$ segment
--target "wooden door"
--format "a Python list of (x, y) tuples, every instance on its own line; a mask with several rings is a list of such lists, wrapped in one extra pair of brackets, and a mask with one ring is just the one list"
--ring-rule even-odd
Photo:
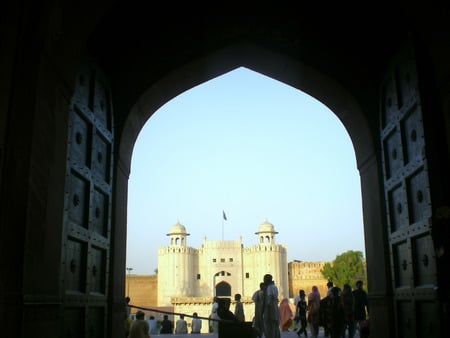
[(413, 49), (409, 46), (403, 49), (392, 63), (386, 74), (382, 89), (381, 116), (381, 135), (385, 196), (387, 216), (387, 236), (389, 244), (392, 281), (395, 334), (392, 336), (409, 338), (418, 337), (440, 337), (439, 303), (437, 297), (437, 271), (433, 243), (431, 235), (432, 223), (432, 211), (427, 158), (426, 140), (423, 121), (423, 114), (418, 84), (418, 80)]
[(69, 123), (65, 196), (63, 251), (61, 269), (61, 290), (63, 290), (63, 327), (61, 328), (63, 337), (105, 337), (107, 321), (108, 277), (110, 255), (112, 184), (113, 134), (111, 97), (108, 83), (98, 67), (88, 60), (81, 65), (77, 76), (75, 93), (71, 101)]

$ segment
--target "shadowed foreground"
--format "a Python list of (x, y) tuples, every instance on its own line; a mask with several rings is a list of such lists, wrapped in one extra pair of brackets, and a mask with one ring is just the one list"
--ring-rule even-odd
[[(185, 338), (183, 337), (189, 338), (193, 338), (197, 336), (201, 336), (203, 338), (218, 338), (218, 334), (214, 333), (210, 333), (206, 334), (178, 334), (168, 335), (171, 336), (175, 336), (178, 338)], [(296, 338), (300, 337), (295, 333), (297, 332), (289, 331), (287, 332), (281, 332), (281, 338)], [(321, 338), (325, 337), (323, 331), (322, 327), (319, 332), (319, 333), (318, 337)], [(354, 336), (354, 338), (359, 338), (359, 335), (357, 331)], [(158, 336), (169, 336), (167, 335), (152, 335), (152, 337)], [(308, 329), (308, 337), (311, 337), (310, 333)], [(302, 338), (305, 336), (301, 335)]]

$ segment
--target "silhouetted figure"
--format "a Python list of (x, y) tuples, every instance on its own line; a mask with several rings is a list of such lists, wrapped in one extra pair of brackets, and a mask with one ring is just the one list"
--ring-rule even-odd
[(168, 319), (168, 315), (164, 315), (163, 320), (161, 323), (160, 334), (172, 334), (173, 332), (173, 322)]
[(219, 327), (219, 333), (218, 338), (256, 338), (256, 331), (252, 329), (251, 323), (241, 322), (237, 319), (235, 315), (230, 311), (230, 306), (231, 302), (229, 298), (218, 298), (219, 306), (217, 312), (220, 318)]
[(256, 291), (255, 292), (252, 297), (253, 302), (254, 300), (255, 308), (255, 315), (253, 319), (253, 326), (256, 332), (258, 337), (262, 337), (262, 336), (264, 332), (263, 313), (264, 291), (264, 283), (260, 283), (260, 289)]
[(355, 328), (359, 330), (362, 324), (366, 319), (366, 311), (369, 312), (368, 302), (367, 297), (367, 293), (363, 289), (363, 282), (360, 280), (356, 282), (356, 288), (353, 292), (354, 300), (354, 310), (355, 324)]
[(295, 324), (294, 327), (295, 330), (298, 330), (299, 328), (300, 321), (298, 315), (298, 311), (297, 306), (300, 299), (300, 291), (302, 290), (299, 290), (299, 295), (298, 293), (294, 299), (294, 304), (296, 308), (295, 312), (294, 321)]
[(131, 308), (129, 304), (130, 302), (130, 297), (127, 296), (125, 299), (126, 304), (125, 306), (126, 312), (126, 316), (129, 317), (131, 313)]
[(326, 285), (327, 285), (327, 292), (326, 297), (321, 300), (320, 307), (320, 326), (324, 327), (324, 336), (327, 337), (329, 336), (329, 330), (328, 330), (326, 314), (327, 310), (327, 306), (329, 302), (333, 286), (334, 286), (333, 281), (328, 281)]
[(351, 287), (349, 284), (344, 284), (343, 290), (341, 295), (344, 307), (345, 319), (345, 324), (343, 333), (342, 338), (345, 338), (346, 331), (348, 331), (348, 338), (353, 338), (355, 329), (354, 312), (354, 299)]
[(297, 336), (298, 334), (300, 336), (303, 332), (306, 338), (307, 336), (307, 329), (306, 331), (307, 323), (306, 317), (307, 313), (307, 303), (305, 299), (306, 295), (304, 290), (300, 290), (299, 295), (299, 299), (296, 305), (296, 316), (300, 322), (301, 326), (297, 332)]
[(149, 325), (147, 321), (145, 319), (145, 313), (141, 311), (137, 311), (136, 314), (136, 318), (131, 325), (130, 332), (128, 338), (150, 338), (149, 329)]
[(333, 287), (334, 286), (333, 281), (328, 281), (327, 284), (327, 296), (329, 291), (331, 294), (331, 290)]
[(279, 329), (280, 322), (278, 306), (278, 289), (272, 279), (272, 275), (266, 274), (264, 277), (264, 304), (263, 311), (264, 333), (265, 338), (280, 338), (280, 327)]
[(319, 330), (320, 316), (320, 293), (318, 290), (317, 286), (313, 286), (311, 292), (308, 296), (308, 312), (307, 319), (310, 326), (310, 330), (312, 338), (317, 338)]
[(229, 298), (218, 298), (218, 307), (217, 311), (218, 317), (222, 320), (218, 322), (219, 334), (219, 338), (228, 338), (235, 337), (239, 332), (238, 325), (237, 327), (238, 321), (236, 317), (230, 310), (230, 306), (231, 302)]
[(125, 313), (124, 324), (125, 334), (125, 338), (127, 338), (129, 334), (132, 322), (132, 320), (130, 316), (131, 312), (131, 309), (129, 305), (130, 299), (130, 297), (126, 297), (125, 300)]
[(344, 307), (342, 299), (340, 295), (340, 289), (337, 287), (332, 287), (331, 292), (327, 306), (326, 318), (326, 323), (328, 330), (328, 332), (331, 338), (341, 338), (344, 331), (345, 322), (345, 318)]
[(236, 293), (234, 298), (235, 300), (235, 309), (234, 314), (238, 321), (243, 322), (245, 321), (245, 316), (244, 311), (243, 304), (241, 301), (241, 295)]
[[(332, 287), (328, 289), (327, 288), (327, 293), (326, 297), (325, 297), (320, 300), (320, 308), (319, 312), (320, 316), (319, 326), (322, 326), (324, 329), (324, 337), (328, 337), (329, 333), (327, 321), (328, 320), (327, 313), (327, 308), (331, 298)], [(327, 285), (327, 287), (330, 283), (330, 281)]]

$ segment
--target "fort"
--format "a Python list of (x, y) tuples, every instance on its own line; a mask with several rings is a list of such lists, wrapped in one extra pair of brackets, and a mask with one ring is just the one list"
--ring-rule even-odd
[[(368, 10), (340, 4), (301, 10), (287, 3), (257, 4), (252, 7), (252, 15), (238, 15), (243, 5), (228, 2), (219, 8), (186, 2), (182, 15), (174, 15), (179, 6), (160, 2), (168, 8), (148, 9), (148, 2), (105, 2), (31, 1), (8, 1), (2, 13), (8, 20), (0, 20), (2, 48), (0, 67), (0, 173), (1, 219), (0, 223), (2, 335), (40, 338), (79, 337), (124, 338), (128, 198), (132, 156), (137, 137), (146, 123), (159, 108), (183, 92), (240, 67), (246, 67), (306, 93), (330, 108), (348, 132), (355, 151), (356, 169), (360, 175), (371, 337), (448, 337), (450, 332), (449, 306), (450, 300), (450, 212), (450, 146), (450, 15), (444, 7), (424, 3), (418, 6), (376, 4)], [(340, 159), (327, 154), (318, 153), (332, 164)], [(297, 226), (291, 230), (292, 236), (302, 236), (303, 228)], [(274, 112), (273, 123), (282, 123), (280, 117)], [(292, 201), (302, 207), (300, 194)]]
[[(158, 306), (157, 292), (158, 286), (158, 275), (141, 275), (129, 274), (126, 279), (126, 288), (129, 292), (129, 296), (131, 300), (130, 304), (139, 307), (173, 313), (183, 313), (188, 316), (195, 312), (201, 317), (208, 318), (211, 310), (212, 295), (209, 297), (171, 297), (172, 306)], [(288, 279), (290, 304), (301, 289), (308, 293), (313, 285), (317, 285), (321, 294), (326, 294), (326, 285), (327, 281), (322, 275), (320, 271), (326, 262), (311, 262), (294, 260), (288, 263)], [(244, 310), (247, 320), (252, 319), (254, 312), (254, 305), (250, 297), (247, 296), (240, 300), (244, 303)], [(154, 315), (157, 320), (162, 320), (163, 313), (153, 311), (145, 310), (147, 316)], [(208, 328), (207, 325), (203, 325), (202, 332), (207, 332)], [(169, 315), (172, 321), (177, 319), (177, 316)], [(189, 326), (190, 325), (191, 317), (186, 317)], [(137, 310), (133, 308), (130, 313), (135, 313)], [(234, 309), (234, 300), (231, 306)]]

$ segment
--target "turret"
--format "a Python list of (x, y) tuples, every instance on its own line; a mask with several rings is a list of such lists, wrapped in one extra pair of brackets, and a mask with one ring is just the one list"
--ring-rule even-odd
[(261, 244), (275, 244), (275, 234), (279, 234), (274, 229), (274, 228), (273, 224), (272, 224), (266, 220), (259, 227), (258, 232), (254, 233), (259, 236), (258, 237), (258, 243)]
[(177, 246), (186, 247), (187, 243), (186, 239), (190, 234), (186, 233), (186, 229), (178, 220), (177, 223), (171, 227), (171, 228), (168, 234), (165, 235), (169, 236), (169, 239), (170, 243), (168, 244), (171, 246)]

